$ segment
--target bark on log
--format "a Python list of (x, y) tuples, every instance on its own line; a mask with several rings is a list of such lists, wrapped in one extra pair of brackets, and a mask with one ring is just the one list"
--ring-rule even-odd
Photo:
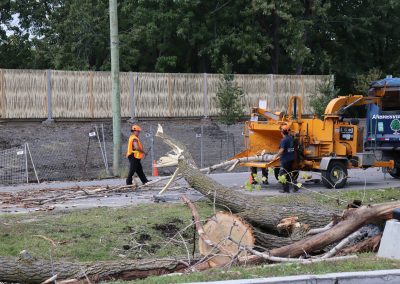
[[(28, 260), (15, 257), (0, 257), (0, 282), (21, 283), (41, 283), (56, 274), (58, 275), (57, 280), (70, 279), (85, 279), (87, 275), (91, 282), (96, 282), (113, 279), (128, 280), (138, 279), (153, 275), (159, 275), (182, 271), (188, 267), (184, 262), (186, 260), (168, 259), (164, 259), (132, 261), (99, 262), (94, 264), (65, 262), (51, 262), (42, 260), (30, 259)], [(52, 266), (54, 269), (54, 275), (52, 271)]]
[[(357, 230), (366, 224), (377, 223), (393, 218), (393, 210), (400, 207), (400, 201), (368, 206), (363, 206), (354, 210), (343, 220), (330, 229), (317, 235), (312, 236), (283, 247), (273, 249), (268, 253), (272, 256), (287, 257), (297, 257), (306, 253), (311, 253), (314, 251), (322, 249), (331, 244), (341, 240)], [(257, 258), (253, 257), (251, 261), (257, 262)]]
[(364, 252), (377, 252), (379, 247), (380, 242), (383, 234), (379, 234), (374, 237), (368, 238), (352, 246), (348, 247), (345, 248), (338, 253), (338, 255), (344, 255), (357, 253)]
[[(176, 144), (180, 152), (176, 154), (179, 156), (178, 165), (180, 173), (191, 187), (213, 200), (215, 191), (216, 203), (226, 205), (232, 212), (237, 213), (252, 225), (259, 227), (268, 232), (277, 234), (280, 232), (275, 228), (282, 218), (293, 216), (299, 216), (299, 223), (306, 223), (313, 227), (323, 227), (331, 221), (333, 215), (339, 213), (337, 210), (328, 210), (319, 206), (306, 197), (299, 198), (299, 196), (287, 196), (287, 203), (284, 205), (267, 205), (259, 197), (255, 197), (245, 193), (235, 191), (220, 184), (202, 173), (196, 165), (191, 155), (187, 150), (185, 146), (178, 141), (161, 132), (157, 132), (156, 135), (173, 148)], [(307, 206), (307, 202), (312, 203)]]

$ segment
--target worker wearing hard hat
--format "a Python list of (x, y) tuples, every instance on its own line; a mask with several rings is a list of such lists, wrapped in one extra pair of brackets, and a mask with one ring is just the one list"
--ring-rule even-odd
[(129, 160), (130, 166), (128, 175), (126, 181), (126, 185), (131, 185), (133, 176), (135, 171), (143, 184), (149, 182), (145, 175), (141, 163), (141, 159), (147, 154), (143, 151), (143, 147), (140, 141), (139, 137), (141, 130), (140, 126), (134, 124), (131, 129), (131, 134), (129, 138), (126, 156)]
[[(290, 133), (290, 129), (288, 125), (282, 125), (280, 129), (282, 137), (283, 137), (280, 142), (279, 149), (277, 156), (279, 156), (281, 165), (280, 167), (279, 176), (285, 175), (286, 179), (286, 182), (282, 182), (283, 188), (282, 192), (289, 193), (290, 191), (289, 189), (290, 183), (294, 183), (293, 179), (292, 170), (292, 165), (295, 159), (295, 153), (294, 140)], [(294, 186), (294, 191), (298, 190), (297, 186)]]

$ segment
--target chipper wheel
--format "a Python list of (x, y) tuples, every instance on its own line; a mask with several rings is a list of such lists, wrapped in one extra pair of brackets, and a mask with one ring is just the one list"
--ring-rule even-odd
[(348, 172), (346, 167), (345, 164), (339, 161), (332, 161), (329, 165), (327, 170), (323, 171), (321, 171), (322, 177), (322, 181), (325, 187), (330, 188), (343, 188), (345, 185), (347, 181)]

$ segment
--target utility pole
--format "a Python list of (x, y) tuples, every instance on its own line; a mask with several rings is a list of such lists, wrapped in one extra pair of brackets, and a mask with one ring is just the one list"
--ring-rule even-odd
[(120, 97), (119, 67), (119, 49), (118, 26), (118, 19), (117, 4), (117, 0), (109, 0), (110, 24), (110, 37), (111, 59), (111, 66), (112, 88), (112, 110), (113, 132), (113, 172), (114, 176), (120, 176), (120, 162), (121, 140), (121, 120)]

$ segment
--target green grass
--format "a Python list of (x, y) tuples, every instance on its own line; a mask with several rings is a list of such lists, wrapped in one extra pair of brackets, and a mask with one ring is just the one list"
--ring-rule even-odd
[[(350, 260), (333, 262), (323, 262), (312, 264), (291, 264), (267, 265), (244, 267), (236, 267), (229, 269), (215, 269), (209, 270), (205, 273), (192, 273), (187, 275), (150, 277), (139, 281), (135, 281), (134, 283), (161, 284), (166, 283), (181, 283), (207, 281), (217, 281), (235, 279), (241, 279), (269, 277), (311, 274), (321, 274), (338, 272), (361, 271), (388, 269), (400, 269), (400, 261), (378, 258), (371, 254), (360, 254), (358, 259), (354, 260)], [(132, 283), (134, 282), (123, 282), (126, 283)]]
[[(191, 254), (193, 247), (193, 227), (185, 228), (192, 223), (191, 211), (184, 204), (147, 204), (124, 208), (101, 208), (63, 212), (40, 212), (32, 214), (0, 215), (0, 256), (17, 256), (24, 248), (37, 258), (49, 259), (51, 253), (53, 260), (86, 261), (93, 261), (127, 259), (154, 258), (177, 256), (187, 256), (187, 251), (182, 244), (170, 241), (169, 237), (179, 231), (188, 242), (188, 249)], [(227, 270), (212, 270), (205, 273), (196, 273), (185, 276), (176, 276), (154, 277), (143, 280), (143, 283), (162, 283), (202, 281), (303, 274), (318, 274), (332, 272), (400, 268), (400, 263), (396, 261), (377, 259), (372, 254), (364, 254), (357, 260), (346, 261), (335, 263), (322, 263), (307, 265), (290, 264), (270, 267), (265, 266), (232, 268)], [(296, 195), (296, 199), (315, 202), (320, 205), (344, 209), (344, 205), (337, 201), (338, 199), (350, 201), (356, 199), (363, 199), (365, 204), (381, 203), (400, 199), (400, 189), (388, 189), (360, 191), (345, 190), (333, 191), (323, 195), (316, 193), (308, 195)], [(212, 204), (204, 201), (195, 204), (202, 219), (205, 219), (213, 214)], [(266, 207), (270, 203), (278, 203), (285, 204), (288, 200), (287, 195), (269, 198), (264, 198)], [(46, 236), (59, 244), (53, 248), (50, 241), (39, 236)], [(170, 235), (166, 236), (166, 230)], [(179, 240), (179, 236), (174, 239)]]
[[(56, 213), (45, 212), (28, 215), (24, 214), (11, 216), (7, 215), (0, 216), (0, 256), (17, 256), (21, 250), (26, 249), (33, 255), (39, 258), (49, 258), (49, 250), (51, 249), (52, 257), (80, 261), (112, 260), (124, 258), (134, 258), (163, 257), (175, 255), (186, 255), (185, 247), (169, 242), (168, 236), (164, 235), (161, 229), (167, 229), (169, 235), (173, 234), (191, 224), (191, 214), (188, 208), (182, 204), (147, 204), (123, 209), (103, 208)], [(200, 202), (196, 205), (202, 217), (212, 216), (212, 208), (207, 202)], [(181, 232), (185, 239), (191, 240), (193, 235), (193, 229), (191, 225), (187, 230)], [(53, 247), (50, 241), (38, 236), (44, 236), (62, 244)]]

